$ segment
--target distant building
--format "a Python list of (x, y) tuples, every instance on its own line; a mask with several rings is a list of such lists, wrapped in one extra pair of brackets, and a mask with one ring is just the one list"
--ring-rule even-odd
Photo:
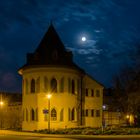
[(124, 111), (122, 111), (122, 108), (117, 101), (116, 97), (114, 97), (114, 89), (112, 88), (107, 88), (109, 89), (104, 89), (103, 104), (103, 121), (105, 126), (120, 126), (133, 125), (134, 121), (134, 117), (133, 116), (129, 114), (129, 117), (128, 114), (124, 113)]
[(0, 104), (0, 129), (21, 129), (22, 119), (22, 95), (19, 93), (14, 93), (4, 92), (0, 92), (0, 102), (3, 102), (3, 104)]
[[(27, 62), (24, 66), (20, 68), (18, 72), (22, 75), (23, 80), (22, 85), (23, 90), (22, 93), (22, 104), (23, 116), (22, 129), (31, 131), (36, 130), (44, 129), (48, 129), (49, 125), (49, 116), (48, 114), (49, 110), (49, 106), (48, 104), (50, 100), (50, 129), (69, 128), (81, 126), (92, 127), (102, 127), (102, 113), (103, 91), (103, 85), (102, 85), (90, 76), (82, 69), (73, 62), (73, 56), (72, 52), (66, 49), (61, 41), (52, 24), (51, 24), (47, 32), (43, 38), (35, 52), (27, 54)], [(52, 95), (51, 99), (46, 98), (47, 93)]]

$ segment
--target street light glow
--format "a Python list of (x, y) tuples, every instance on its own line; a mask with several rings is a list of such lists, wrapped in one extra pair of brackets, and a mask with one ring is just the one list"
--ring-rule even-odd
[(105, 105), (102, 106), (104, 111), (106, 109), (106, 105)]
[(0, 103), (1, 106), (4, 104), (1, 100)]
[(50, 93), (49, 95), (48, 93), (47, 98), (50, 99), (52, 95)]
[(128, 120), (130, 116), (128, 115), (126, 117)]

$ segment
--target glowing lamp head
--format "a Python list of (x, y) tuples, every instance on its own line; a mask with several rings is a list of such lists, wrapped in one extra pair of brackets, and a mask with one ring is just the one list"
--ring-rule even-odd
[(50, 99), (52, 95), (50, 93), (49, 95), (48, 93), (47, 98)]
[(86, 37), (83, 36), (82, 39), (83, 43), (84, 42), (86, 41)]
[(0, 106), (2, 106), (4, 104), (1, 100), (0, 102)]
[(126, 117), (128, 120), (130, 116), (128, 115)]
[(106, 109), (106, 105), (104, 105), (102, 107), (104, 111)]

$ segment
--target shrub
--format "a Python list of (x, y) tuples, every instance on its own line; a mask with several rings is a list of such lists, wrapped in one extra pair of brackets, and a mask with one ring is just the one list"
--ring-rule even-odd
[[(140, 134), (140, 128), (123, 128), (125, 127), (121, 128), (123, 127), (117, 128), (105, 128), (103, 132), (102, 133), (102, 129), (100, 128), (93, 128), (87, 127), (85, 128), (74, 128), (60, 129), (54, 130), (56, 129), (51, 129), (50, 133), (53, 134), (74, 134), (78, 135), (76, 134), (89, 135), (101, 135), (99, 134), (106, 135), (104, 134), (109, 135), (125, 135)], [(42, 130), (36, 130), (35, 132), (43, 133), (47, 134), (50, 132), (46, 129)]]

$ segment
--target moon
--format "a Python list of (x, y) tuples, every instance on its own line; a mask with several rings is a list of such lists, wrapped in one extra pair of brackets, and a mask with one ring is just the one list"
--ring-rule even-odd
[(84, 42), (86, 41), (86, 37), (84, 36), (80, 39)]

